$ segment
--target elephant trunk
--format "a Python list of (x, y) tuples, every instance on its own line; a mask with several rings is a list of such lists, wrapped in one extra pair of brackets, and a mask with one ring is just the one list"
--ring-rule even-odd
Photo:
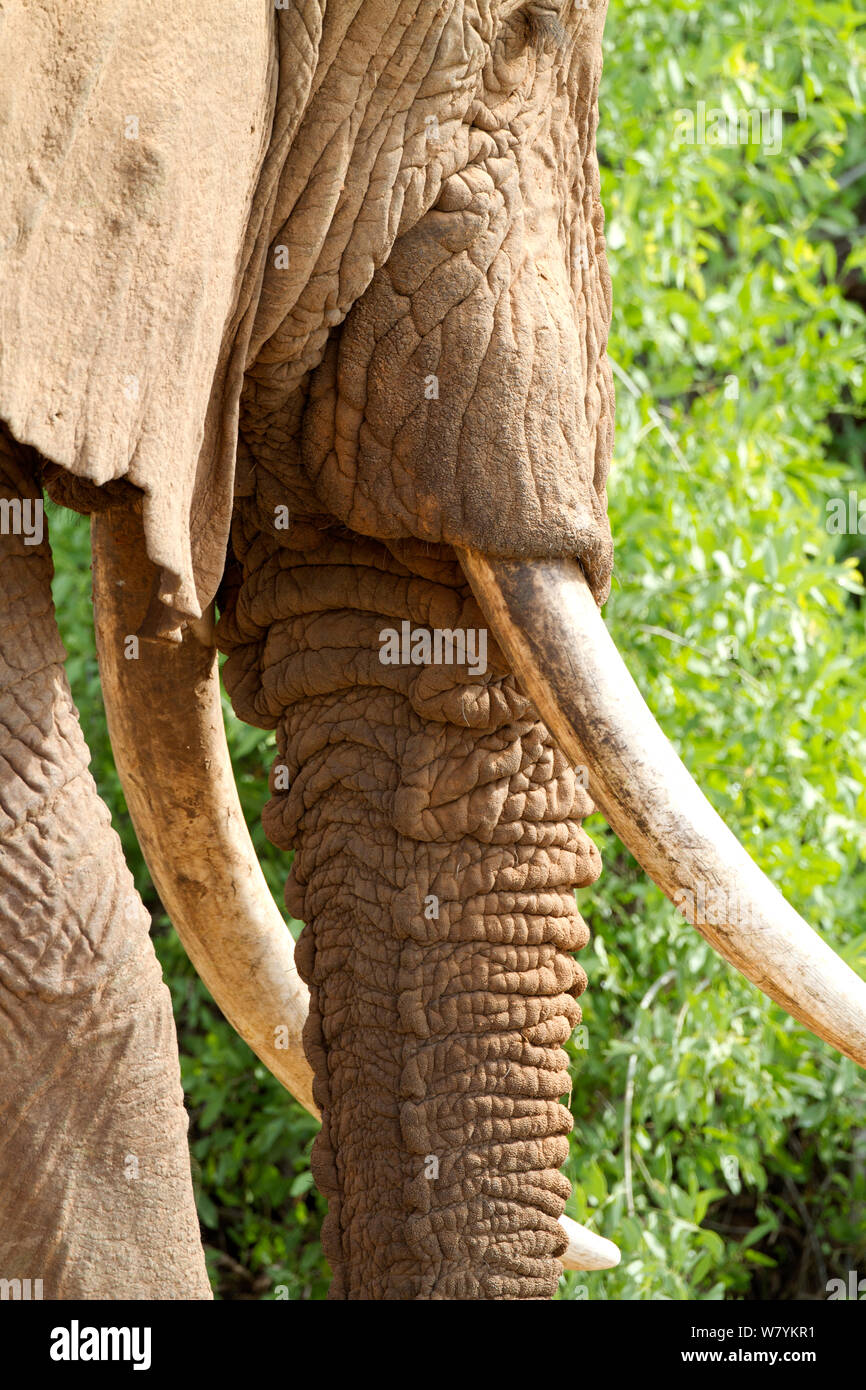
[(277, 540), (260, 533), (247, 549), (236, 526), (242, 581), (230, 591), (218, 635), (229, 656), (223, 675), (241, 718), (277, 730), (278, 754), (263, 824), (273, 842), (296, 853), (286, 901), (306, 925), (295, 957), (312, 996), (305, 1038), (323, 1123), (314, 1153), (314, 1173), (330, 1204), (322, 1242), (335, 1274), (331, 1295), (340, 1298), (547, 1298), (556, 1287), (566, 1240), (558, 1221), (570, 1188), (561, 1174), (572, 1117), (557, 1099), (571, 1089), (563, 1045), (577, 1021), (585, 976), (569, 953), (585, 944), (588, 932), (576, 910), (573, 887), (596, 879), (600, 857), (578, 823), (592, 809), (587, 794), (491, 643), (483, 661), (484, 622), (452, 552), (443, 546), (382, 545), (337, 528), (297, 523)]

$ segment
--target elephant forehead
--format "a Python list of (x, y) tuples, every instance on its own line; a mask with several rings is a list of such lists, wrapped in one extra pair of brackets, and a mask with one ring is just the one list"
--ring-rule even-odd
[[(329, 333), (341, 322), (389, 256), (396, 239), (411, 228), (435, 205), (444, 185), (453, 175), (498, 155), (519, 162), (522, 146), (549, 138), (552, 123), (558, 127), (565, 163), (580, 166), (594, 134), (593, 109), (601, 63), (600, 42), (607, 0), (554, 0), (538, 5), (502, 0), (367, 0), (350, 8), (326, 7), (315, 56), (310, 98), (294, 144), (271, 162), (269, 249), (247, 359), (247, 398), (253, 415), (276, 415), (323, 354)], [(274, 131), (279, 131), (281, 103), (291, 104), (291, 72), (282, 67)]]
[[(422, 172), (431, 202), (441, 181), (443, 163), (456, 168), (470, 157), (465, 118), (476, 95), (493, 27), (488, 6), (456, 0), (426, 0), (413, 4), (392, 0), (367, 0), (358, 7), (326, 7), (315, 64), (312, 93), (298, 133), (278, 171), (271, 218), (270, 250), (248, 358), (283, 363), (298, 358), (311, 326), (333, 326), (365, 287), (413, 202), (423, 211), (425, 192), (417, 175)], [(292, 103), (291, 82), (282, 55), (275, 131), (284, 101)], [(446, 134), (441, 154), (426, 147), (432, 123)], [(480, 23), (480, 9), (488, 11), (486, 23)]]

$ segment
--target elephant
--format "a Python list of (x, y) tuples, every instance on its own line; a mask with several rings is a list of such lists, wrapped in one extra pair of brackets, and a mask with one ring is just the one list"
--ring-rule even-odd
[[(552, 1297), (562, 1268), (609, 1269), (617, 1247), (565, 1218), (570, 1083), (565, 1049), (587, 976), (573, 956), (589, 939), (573, 891), (597, 880), (601, 858), (581, 823), (597, 807), (651, 878), (725, 958), (819, 1037), (866, 1065), (866, 988), (762, 874), (706, 801), (647, 709), (602, 623), (614, 565), (605, 489), (613, 445), (614, 393), (606, 349), (612, 302), (595, 146), (606, 0), (232, 0), (210, 9), (157, 0), (143, 13), (112, 1), (38, 0), (14, 0), (3, 9), (0, 241), (0, 846), (0, 1098), (0, 1276), (42, 1280), (46, 1298), (209, 1299), (193, 1194), (175, 1030), (145, 911), (90, 773), (54, 613), (42, 494), (91, 517), (94, 616), (105, 710), (128, 808), (158, 893), (197, 970), (234, 1028), (320, 1123), (312, 1169), (329, 1207), (322, 1237), (336, 1300), (538, 1300)], [(221, 714), (219, 657), (236, 714), (277, 737), (263, 827), (276, 846), (294, 853), (285, 902), (305, 925), (296, 951), (256, 860), (235, 789)]]

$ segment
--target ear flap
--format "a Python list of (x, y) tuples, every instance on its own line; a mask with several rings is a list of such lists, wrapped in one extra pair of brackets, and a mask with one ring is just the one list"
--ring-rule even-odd
[(11, 0), (0, 17), (0, 67), (6, 76), (0, 102), (0, 413), (14, 437), (68, 472), (63, 492), (86, 509), (94, 488), (123, 477), (141, 491), (147, 554), (160, 570), (157, 631), (168, 632), (185, 617), (199, 617), (221, 577), (231, 509), (237, 414), (250, 307), (257, 298), (264, 254), (259, 179), (271, 135), (277, 83), (274, 8), (260, 0), (223, 0), (204, 9), (173, 0), (132, 7), (124, 0), (79, 0), (72, 6), (49, 0)]

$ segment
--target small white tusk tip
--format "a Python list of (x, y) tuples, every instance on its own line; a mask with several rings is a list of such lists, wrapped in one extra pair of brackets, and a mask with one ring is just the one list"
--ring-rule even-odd
[(563, 1215), (559, 1219), (559, 1223), (568, 1237), (568, 1247), (560, 1258), (563, 1268), (568, 1270), (593, 1271), (615, 1268), (621, 1261), (621, 1253), (617, 1246), (607, 1239), (590, 1231), (575, 1221)]

